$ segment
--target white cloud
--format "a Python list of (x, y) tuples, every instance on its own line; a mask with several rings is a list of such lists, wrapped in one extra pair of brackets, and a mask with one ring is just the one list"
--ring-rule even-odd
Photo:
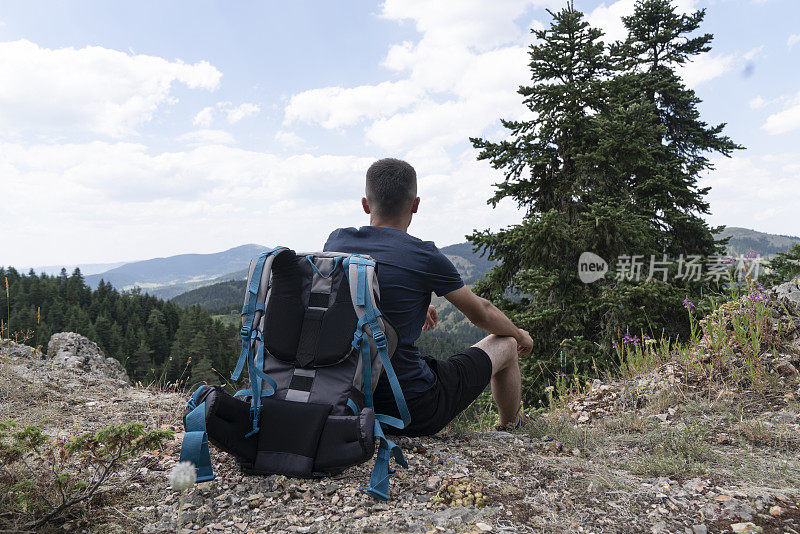
[(321, 125), (326, 128), (332, 129), (355, 124), (363, 119), (387, 116), (415, 102), (422, 95), (422, 90), (407, 81), (385, 82), (372, 86), (368, 85), (350, 88), (330, 87), (309, 90), (292, 96), (285, 110), (284, 124), (288, 125), (298, 121)]
[(204, 128), (210, 127), (213, 121), (213, 111), (214, 111), (212, 107), (205, 107), (199, 112), (194, 116), (193, 123), (196, 126), (200, 126)]
[(228, 122), (232, 124), (240, 121), (245, 118), (257, 115), (260, 111), (260, 106), (252, 103), (244, 103), (234, 107), (228, 103), (224, 103), (228, 105), (224, 107)]
[(224, 114), (229, 124), (233, 124), (238, 122), (245, 118), (257, 115), (261, 109), (258, 104), (250, 103), (245, 103), (235, 106), (230, 102), (229, 101), (219, 102), (214, 106), (209, 106), (204, 108), (196, 114), (193, 120), (193, 125), (205, 128), (210, 127), (218, 114)]
[(178, 141), (183, 141), (194, 145), (217, 144), (230, 145), (235, 143), (234, 137), (228, 132), (222, 130), (206, 129), (201, 129), (192, 132), (188, 132), (178, 137)]
[(776, 154), (761, 157), (735, 156), (729, 158), (719, 157), (714, 160), (715, 170), (710, 173), (700, 182), (700, 186), (712, 186), (708, 199), (711, 203), (712, 215), (710, 219), (713, 224), (726, 224), (758, 229), (764, 231), (783, 234), (796, 233), (789, 230), (800, 227), (800, 218), (795, 207), (800, 204), (800, 190), (796, 185), (800, 179), (800, 157), (796, 154)]
[(295, 148), (303, 144), (304, 140), (300, 136), (293, 132), (279, 131), (274, 136), (276, 141), (282, 145), (287, 148)]
[(696, 87), (735, 69), (736, 67), (741, 65), (742, 56), (735, 54), (725, 54), (713, 55), (709, 52), (698, 55), (678, 70), (684, 80), (689, 87)]
[[(207, 144), (185, 151), (153, 153), (142, 144), (93, 142), (84, 144), (40, 145), (27, 146), (0, 142), (0, 173), (3, 183), (3, 208), (0, 218), (4, 226), (13, 220), (15, 232), (0, 232), (0, 251), (26, 251), (28, 258), (20, 258), (19, 263), (35, 264), (49, 258), (71, 259), (101, 257), (131, 258), (131, 250), (153, 254), (222, 250), (233, 243), (256, 242), (268, 244), (284, 243), (314, 250), (320, 248), (333, 225), (365, 224), (355, 210), (363, 191), (364, 172), (374, 158), (302, 154), (282, 157), (273, 154)], [(16, 260), (5, 253), (3, 262)], [(165, 239), (152, 239), (161, 234)]]
[[(285, 156), (215, 144), (203, 144), (187, 150), (155, 153), (143, 144), (94, 142), (82, 144), (38, 144), (30, 146), (0, 142), (0, 170), (4, 193), (0, 224), (13, 223), (14, 231), (0, 232), (0, 251), (25, 251), (25, 258), (6, 253), (2, 261), (23, 264), (46, 264), (56, 258), (61, 262), (102, 261), (113, 259), (134, 259), (144, 251), (147, 256), (222, 250), (238, 243), (288, 244), (300, 250), (319, 250), (334, 227), (364, 225), (369, 220), (360, 207), (366, 170), (376, 157), (365, 157), (304, 154)], [(496, 179), (486, 162), (477, 162), (469, 150), (452, 159), (439, 150), (429, 153), (417, 152), (415, 164), (419, 174), (422, 205), (412, 224), (412, 234), (435, 236), (441, 245), (459, 242), (474, 228), (498, 227), (519, 221), (520, 213), (508, 202), (498, 210), (487, 209), (483, 200), (491, 195), (491, 185)]]
[(795, 130), (800, 129), (800, 91), (794, 97), (782, 97), (778, 100), (784, 102), (784, 108), (780, 111), (769, 116), (761, 128), (772, 135), (780, 134)]
[(334, 129), (365, 123), (366, 138), (381, 148), (397, 151), (432, 151), (422, 145), (439, 144), (450, 146), (465, 142), (470, 135), (479, 136), (485, 128), (501, 117), (518, 116), (522, 107), (516, 88), (528, 80), (526, 48), (532, 38), (527, 29), (513, 22), (535, 5), (560, 6), (561, 1), (504, 0), (490, 4), (477, 0), (468, 0), (457, 3), (388, 0), (383, 5), (381, 17), (398, 21), (412, 20), (422, 37), (416, 42), (404, 41), (389, 48), (382, 65), (396, 74), (391, 80), (351, 88), (327, 87), (312, 89), (292, 96), (286, 107), (284, 123), (304, 122)]
[(0, 126), (7, 134), (18, 135), (26, 132), (49, 133), (84, 131), (115, 137), (133, 133), (139, 125), (150, 121), (159, 107), (174, 102), (171, 92), (173, 83), (180, 82), (193, 89), (215, 90), (219, 85), (221, 74), (215, 67), (204, 61), (189, 65), (179, 60), (168, 61), (163, 58), (139, 54), (130, 54), (97, 46), (90, 46), (80, 49), (71, 48), (48, 49), (26, 40), (0, 43), (0, 106)]
[(800, 42), (800, 34), (791, 34), (787, 40), (787, 48), (791, 49), (794, 45)]

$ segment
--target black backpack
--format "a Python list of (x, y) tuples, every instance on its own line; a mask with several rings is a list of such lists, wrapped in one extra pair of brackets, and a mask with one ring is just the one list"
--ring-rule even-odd
[[(234, 456), (243, 472), (253, 474), (281, 474), (294, 477), (312, 477), (332, 475), (368, 460), (375, 453), (375, 439), (380, 443), (369, 486), (362, 491), (386, 501), (390, 474), (389, 458), (392, 454), (399, 465), (408, 467), (400, 448), (384, 435), (382, 424), (401, 429), (410, 424), (410, 414), (390, 360), (397, 346), (397, 333), (379, 311), (380, 295), (374, 261), (369, 256), (332, 252), (300, 254), (281, 246), (254, 257), (250, 265), (242, 315), (242, 349), (232, 380), (236, 381), (247, 364), (251, 387), (231, 396), (220, 386), (202, 386), (193, 393), (184, 416), (186, 430), (179, 459), (195, 463), (198, 482), (214, 479), (207, 441)], [(385, 371), (402, 419), (375, 413), (372, 396), (379, 378)]]

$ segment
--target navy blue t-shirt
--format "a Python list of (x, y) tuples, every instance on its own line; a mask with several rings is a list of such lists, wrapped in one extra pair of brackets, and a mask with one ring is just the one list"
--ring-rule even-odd
[[(433, 242), (420, 240), (401, 230), (375, 226), (366, 226), (359, 228), (343, 228), (332, 231), (323, 250), (370, 255), (377, 263), (376, 269), (380, 290), (380, 310), (398, 332), (398, 348), (392, 360), (393, 366), (406, 396), (412, 398), (436, 386), (436, 377), (422, 358), (415, 344), (421, 333), (431, 299), (431, 293), (442, 296), (465, 285), (462, 278), (450, 260), (440, 252)], [(375, 393), (375, 401), (394, 399), (384, 377), (379, 383)]]

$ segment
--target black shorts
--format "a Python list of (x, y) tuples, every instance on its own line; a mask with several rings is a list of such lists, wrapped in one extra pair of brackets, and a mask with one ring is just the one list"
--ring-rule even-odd
[[(417, 436), (433, 435), (441, 430), (460, 413), (468, 407), (484, 390), (489, 383), (492, 375), (492, 366), (490, 358), (484, 350), (477, 347), (470, 347), (446, 360), (438, 359), (422, 356), (438, 379), (433, 388), (407, 401), (411, 417), (411, 426), (401, 430), (386, 426), (385, 431), (394, 435)], [(376, 406), (378, 412), (399, 417), (393, 401), (390, 406)]]

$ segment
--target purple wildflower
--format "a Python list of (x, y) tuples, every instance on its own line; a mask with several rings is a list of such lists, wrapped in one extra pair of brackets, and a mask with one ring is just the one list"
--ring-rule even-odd
[(635, 336), (625, 335), (622, 340), (624, 345), (628, 344), (632, 344), (634, 346), (639, 346), (640, 342), (639, 338)]
[(683, 304), (684, 308), (688, 310), (694, 308), (695, 306), (693, 302), (688, 299), (688, 297), (686, 297), (683, 302)]
[(727, 257), (721, 262), (724, 264), (728, 265), (734, 263), (735, 259), (731, 257)]
[(758, 257), (758, 255), (755, 251), (751, 249), (751, 250), (743, 256), (747, 259), (754, 259)]
[(642, 341), (646, 341), (650, 339), (651, 339), (647, 334), (643, 334), (642, 337)]

